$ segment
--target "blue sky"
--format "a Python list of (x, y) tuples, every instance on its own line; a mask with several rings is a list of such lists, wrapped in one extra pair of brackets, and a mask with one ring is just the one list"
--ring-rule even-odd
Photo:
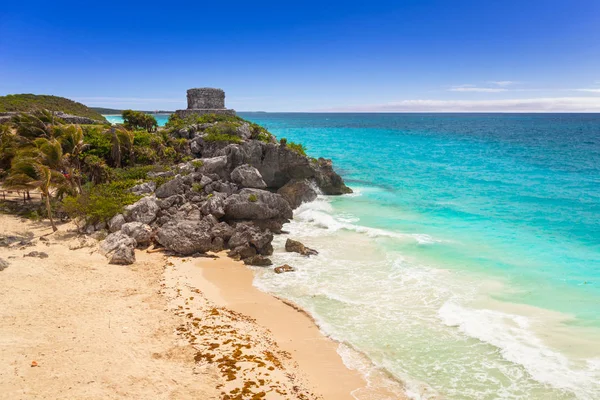
[(166, 2), (92, 2), (34, 1), (6, 2), (0, 9), (0, 95), (12, 93), (52, 94), (68, 97), (93, 106), (146, 109), (185, 109), (185, 90), (192, 87), (222, 87), (227, 93), (227, 105), (238, 110), (302, 111), (600, 111), (600, 1), (596, 0), (410, 1), (302, 1), (206, 2), (199, 0), (186, 5)]

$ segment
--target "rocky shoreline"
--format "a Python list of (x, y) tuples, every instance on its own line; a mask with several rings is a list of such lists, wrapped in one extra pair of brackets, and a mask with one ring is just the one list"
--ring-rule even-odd
[(268, 257), (274, 251), (271, 244), (274, 234), (282, 233), (282, 226), (292, 218), (294, 209), (304, 202), (315, 200), (318, 194), (337, 195), (352, 192), (333, 169), (331, 160), (310, 158), (283, 142), (277, 143), (272, 135), (259, 141), (249, 122), (240, 123), (229, 135), (235, 137), (235, 143), (224, 141), (209, 141), (207, 131), (220, 122), (201, 124), (193, 124), (171, 132), (176, 137), (187, 141), (193, 160), (178, 165), (170, 171), (151, 173), (153, 178), (165, 178), (166, 182), (158, 186), (153, 182), (143, 182), (129, 190), (143, 197), (110, 220), (108, 224), (98, 224), (86, 227), (87, 234), (104, 228), (110, 231), (100, 248), (112, 264), (132, 264), (135, 260), (134, 248), (154, 245), (176, 254), (186, 256), (228, 250), (228, 255), (250, 265), (272, 265)]

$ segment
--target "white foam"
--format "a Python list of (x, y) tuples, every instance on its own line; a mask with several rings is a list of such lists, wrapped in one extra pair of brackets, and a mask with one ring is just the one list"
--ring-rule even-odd
[(547, 347), (531, 328), (532, 321), (528, 317), (491, 310), (483, 309), (473, 309), (461, 306), (454, 301), (449, 300), (439, 309), (438, 313), (442, 321), (448, 326), (457, 327), (460, 331), (469, 336), (490, 344), (500, 349), (503, 357), (507, 360), (523, 366), (531, 375), (533, 379), (559, 389), (564, 389), (576, 394), (579, 399), (600, 399), (600, 371), (598, 360), (586, 360), (588, 368), (578, 368), (564, 355)]

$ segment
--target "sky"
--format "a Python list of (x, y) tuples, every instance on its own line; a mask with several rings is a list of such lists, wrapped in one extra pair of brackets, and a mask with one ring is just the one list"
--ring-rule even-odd
[(186, 89), (196, 87), (219, 87), (226, 91), (226, 106), (242, 111), (341, 111), (354, 112), (481, 111), (600, 112), (600, 0), (501, 0), (317, 1), (249, 1), (139, 2), (133, 1), (73, 2), (49, 1), (6, 1), (0, 8), (0, 95), (19, 93), (50, 94), (67, 97), (93, 107), (175, 110), (186, 107)]

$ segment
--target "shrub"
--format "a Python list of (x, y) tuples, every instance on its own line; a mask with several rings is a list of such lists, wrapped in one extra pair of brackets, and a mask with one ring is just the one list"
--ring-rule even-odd
[(133, 194), (128, 191), (131, 187), (135, 185), (137, 181), (131, 180), (123, 180), (114, 182), (87, 187), (82, 194), (76, 197), (70, 196), (66, 197), (63, 201), (63, 210), (72, 218), (81, 218), (88, 224), (94, 224), (102, 221), (106, 222), (115, 215), (122, 212), (124, 207), (135, 202), (142, 197)]
[(280, 141), (280, 145), (285, 146), (287, 145), (287, 139), (285, 138), (281, 138)]
[(107, 161), (111, 155), (111, 150), (112, 146), (111, 141), (111, 135), (106, 133), (103, 126), (93, 126), (89, 125), (82, 128), (84, 133), (84, 143), (88, 145), (86, 149), (83, 151), (83, 155), (93, 155)]
[(153, 165), (148, 165), (146, 166), (138, 166), (125, 168), (113, 169), (112, 172), (112, 180), (124, 181), (135, 180), (142, 180), (147, 178), (148, 173), (153, 171), (156, 172), (160, 171), (164, 169)]
[(210, 133), (202, 139), (206, 140), (204, 141), (211, 142), (218, 142), (237, 143), (241, 143), (241, 138), (237, 136), (228, 134), (214, 133)]
[(195, 169), (201, 168), (204, 164), (205, 163), (201, 160), (193, 160), (191, 163)]
[(128, 129), (143, 129), (149, 132), (155, 131), (158, 126), (156, 119), (152, 115), (137, 111), (129, 110), (123, 110), (122, 113), (122, 117), (124, 121), (124, 126)]
[(301, 155), (306, 156), (305, 148), (302, 144), (298, 144), (293, 142), (289, 142), (288, 144), (287, 142), (287, 147), (289, 148), (293, 151)]
[(253, 202), (257, 202), (258, 200), (257, 196), (254, 194), (250, 194), (248, 198), (248, 201)]
[(203, 185), (199, 183), (194, 183), (192, 186), (192, 191), (197, 192), (201, 192), (203, 188)]

